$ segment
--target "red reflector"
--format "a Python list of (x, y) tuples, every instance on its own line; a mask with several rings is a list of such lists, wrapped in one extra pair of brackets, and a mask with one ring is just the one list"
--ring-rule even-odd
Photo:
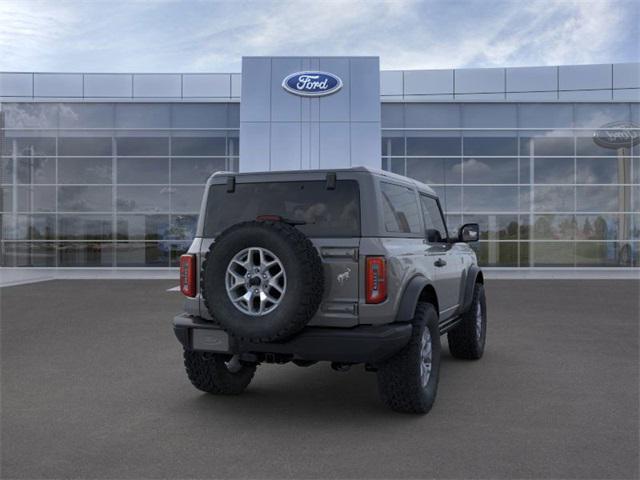
[(384, 257), (366, 257), (366, 303), (377, 304), (386, 300), (387, 296), (386, 262)]
[(195, 297), (197, 292), (196, 281), (196, 255), (185, 254), (180, 257), (180, 291), (186, 296), (191, 297)]
[(256, 217), (256, 221), (264, 221), (279, 222), (283, 220), (284, 219), (280, 216), (276, 215), (260, 215)]

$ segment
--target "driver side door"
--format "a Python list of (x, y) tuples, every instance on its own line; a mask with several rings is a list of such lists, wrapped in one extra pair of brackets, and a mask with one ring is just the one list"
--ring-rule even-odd
[(437, 198), (420, 193), (420, 201), (424, 219), (426, 240), (429, 245), (428, 256), (428, 261), (433, 262), (433, 268), (440, 309), (440, 318), (441, 322), (457, 312), (460, 299), (460, 289), (463, 264), (460, 258), (452, 253), (453, 244), (448, 241), (448, 233), (443, 215)]

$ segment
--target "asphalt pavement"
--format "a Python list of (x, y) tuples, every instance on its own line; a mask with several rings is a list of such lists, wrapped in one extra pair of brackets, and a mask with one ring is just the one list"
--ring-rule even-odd
[(403, 415), (387, 410), (378, 399), (375, 375), (358, 366), (345, 373), (333, 372), (326, 363), (308, 367), (261, 365), (250, 388), (240, 397), (217, 397), (201, 393), (190, 386), (182, 367), (181, 350), (171, 330), (171, 317), (181, 309), (180, 293), (165, 291), (176, 282), (156, 280), (49, 281), (0, 289), (1, 378), (0, 405), (1, 478), (565, 478), (639, 478), (639, 282), (630, 280), (495, 280), (487, 282), (489, 330), (485, 357), (477, 362), (454, 360), (445, 346), (437, 402), (427, 416)]

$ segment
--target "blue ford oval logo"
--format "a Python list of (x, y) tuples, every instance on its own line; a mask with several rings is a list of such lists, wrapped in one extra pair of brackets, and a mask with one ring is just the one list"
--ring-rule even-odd
[(297, 72), (287, 76), (283, 81), (282, 85), (284, 89), (293, 94), (304, 96), (309, 96), (313, 97), (327, 95), (334, 93), (342, 88), (342, 80), (337, 76), (327, 72), (313, 71), (305, 71), (303, 72)]

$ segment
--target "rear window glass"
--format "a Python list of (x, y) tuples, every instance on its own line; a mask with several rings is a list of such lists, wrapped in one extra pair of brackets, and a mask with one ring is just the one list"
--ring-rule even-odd
[(358, 183), (353, 180), (337, 180), (335, 190), (327, 190), (325, 181), (310, 181), (267, 183), (237, 183), (234, 192), (227, 192), (227, 185), (215, 185), (210, 188), (205, 219), (204, 232), (205, 237), (214, 237), (227, 228), (235, 223), (252, 220), (261, 215), (277, 215), (290, 220), (307, 222), (296, 227), (309, 237), (351, 237), (360, 235), (360, 208)]
[(420, 213), (415, 192), (409, 188), (393, 184), (382, 182), (381, 184), (383, 211), (386, 232), (397, 233), (420, 233)]

